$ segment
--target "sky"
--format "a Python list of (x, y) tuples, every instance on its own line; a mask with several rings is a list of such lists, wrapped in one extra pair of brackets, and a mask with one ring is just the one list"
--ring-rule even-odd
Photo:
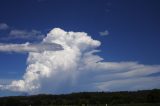
[[(16, 92), (26, 92), (30, 94), (45, 93), (53, 93), (53, 94), (77, 92), (82, 91), (112, 91), (135, 90), (160, 88), (160, 48), (159, 50), (160, 40), (160, 1), (158, 0), (0, 0), (0, 96), (13, 95), (18, 93)], [(53, 56), (53, 60), (49, 59)], [(47, 85), (49, 89), (45, 88)], [(59, 67), (65, 67), (62, 69)]]

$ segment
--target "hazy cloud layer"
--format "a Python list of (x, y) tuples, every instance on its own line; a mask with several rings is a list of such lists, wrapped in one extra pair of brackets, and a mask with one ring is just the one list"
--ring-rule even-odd
[[(42, 51), (37, 50), (36, 52), (31, 52), (28, 49), (29, 55), (27, 61), (28, 65), (26, 71), (26, 72), (21, 80), (14, 80), (11, 84), (7, 85), (0, 85), (1, 90), (6, 90), (23, 92), (27, 92), (31, 94), (40, 93), (65, 93), (83, 91), (101, 91), (132, 90), (145, 89), (160, 88), (160, 76), (154, 77), (149, 75), (155, 74), (160, 72), (160, 65), (148, 65), (140, 64), (136, 62), (102, 62), (103, 58), (95, 54), (99, 51), (95, 49), (101, 45), (100, 41), (94, 40), (84, 32), (67, 32), (59, 28), (55, 28), (50, 31), (40, 44), (53, 44), (53, 48), (57, 44), (62, 46), (63, 50), (56, 51), (51, 49), (45, 49)], [(48, 47), (51, 48), (51, 46)]]

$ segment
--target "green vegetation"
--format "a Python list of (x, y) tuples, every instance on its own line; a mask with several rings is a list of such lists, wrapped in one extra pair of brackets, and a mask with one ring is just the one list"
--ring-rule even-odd
[(160, 90), (156, 89), (154, 90), (135, 91), (133, 92), (84, 92), (68, 94), (58, 95), (47, 95), (43, 94), (39, 95), (25, 96), (5, 97), (1, 97), (0, 100), (0, 106), (41, 106), (46, 106), (65, 105), (72, 105), (77, 106), (75, 105), (82, 106), (82, 104), (86, 106), (88, 105), (87, 104), (93, 104), (95, 105), (89, 105), (87, 106), (98, 106), (97, 104), (102, 104), (104, 105), (99, 105), (100, 106), (105, 106), (105, 104), (108, 104), (108, 106), (160, 106)]

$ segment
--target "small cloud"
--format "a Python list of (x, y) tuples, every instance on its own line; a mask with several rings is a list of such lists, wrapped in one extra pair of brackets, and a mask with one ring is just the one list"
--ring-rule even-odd
[(6, 23), (0, 23), (0, 30), (7, 30), (9, 27)]
[(15, 30), (11, 30), (8, 37), (3, 38), (3, 40), (18, 39), (28, 39), (26, 40), (35, 39), (40, 40), (44, 38), (45, 36), (45, 35), (41, 33), (43, 32), (34, 29), (30, 31), (26, 30), (13, 29)]
[(102, 36), (106, 36), (109, 35), (109, 31), (108, 30), (104, 30), (106, 31), (100, 32), (98, 33)]

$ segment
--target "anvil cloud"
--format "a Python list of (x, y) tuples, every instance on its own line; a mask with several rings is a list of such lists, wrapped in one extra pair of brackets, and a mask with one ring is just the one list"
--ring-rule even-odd
[(0, 51), (6, 51), (8, 50), (16, 52), (21, 51), (25, 51), (29, 52), (27, 62), (28, 66), (22, 80), (14, 80), (10, 85), (0, 85), (0, 90), (9, 90), (17, 92), (17, 91), (22, 92), (27, 92), (31, 94), (42, 93), (66, 93), (84, 91), (104, 91), (127, 90), (132, 90), (145, 89), (160, 88), (160, 76), (152, 76), (152, 75), (160, 72), (160, 65), (148, 65), (140, 64), (136, 62), (104, 62), (102, 57), (96, 55), (97, 50), (95, 49), (101, 45), (101, 42), (93, 39), (84, 32), (67, 32), (59, 28), (55, 28), (50, 31), (40, 44), (48, 44), (44, 46), (46, 47), (35, 45), (26, 44), (20, 45), (12, 45), (14, 48), (19, 47), (21, 48), (17, 50), (10, 48), (11, 45), (6, 45), (0, 44)]

